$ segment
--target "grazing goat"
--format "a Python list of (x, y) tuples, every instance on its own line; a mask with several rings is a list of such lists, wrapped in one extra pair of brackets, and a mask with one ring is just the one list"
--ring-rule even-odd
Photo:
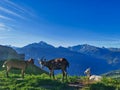
[(54, 74), (54, 70), (58, 70), (61, 69), (63, 74), (63, 76), (62, 80), (64, 81), (64, 77), (65, 75), (67, 81), (67, 70), (66, 70), (68, 66), (69, 68), (69, 62), (64, 58), (58, 58), (47, 61), (46, 60), (42, 58), (43, 59), (39, 60), (39, 62), (42, 66), (42, 69), (44, 65), (45, 66), (49, 69), (50, 73), (49, 74), (51, 79), (51, 74), (53, 77), (53, 79), (55, 79)]
[(86, 69), (84, 73), (87, 75), (90, 81), (101, 81), (102, 77), (102, 76), (95, 75), (91, 75), (90, 68), (89, 68), (87, 69)]
[(8, 76), (8, 72), (12, 69), (10, 68), (14, 68), (21, 69), (22, 77), (23, 78), (24, 78), (24, 74), (25, 70), (29, 64), (34, 64), (34, 59), (30, 58), (30, 59), (26, 61), (20, 60), (9, 60), (5, 61), (2, 67), (5, 67), (5, 65), (7, 69), (6, 74), (7, 78)]

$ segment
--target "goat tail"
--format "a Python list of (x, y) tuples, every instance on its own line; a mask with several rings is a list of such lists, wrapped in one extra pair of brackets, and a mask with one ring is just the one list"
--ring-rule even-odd
[(4, 68), (7, 62), (5, 61), (2, 66)]

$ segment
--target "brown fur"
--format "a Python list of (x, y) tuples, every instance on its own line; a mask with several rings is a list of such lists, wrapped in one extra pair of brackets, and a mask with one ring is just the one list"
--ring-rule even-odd
[(34, 63), (33, 59), (29, 59), (28, 61), (18, 60), (8, 60), (4, 62), (3, 67), (6, 66), (7, 69), (6, 74), (8, 78), (8, 73), (11, 69), (12, 68), (22, 69), (21, 70), (22, 76), (24, 79), (24, 74), (25, 70), (29, 63), (30, 64), (34, 64)]
[(47, 61), (42, 59), (41, 61), (40, 59), (40, 64), (42, 64), (42, 65), (47, 67), (50, 71), (50, 78), (52, 74), (53, 78), (54, 78), (54, 70), (60, 70), (61, 68), (63, 75), (63, 79), (64, 81), (64, 77), (65, 75), (67, 80), (67, 70), (66, 70), (68, 66), (69, 68), (69, 62), (64, 58), (56, 58), (58, 59), (54, 59)]

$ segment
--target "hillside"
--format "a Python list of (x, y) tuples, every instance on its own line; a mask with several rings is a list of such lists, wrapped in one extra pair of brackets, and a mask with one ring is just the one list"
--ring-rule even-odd
[(68, 73), (71, 75), (84, 75), (84, 70), (89, 67), (92, 69), (92, 73), (95, 74), (100, 74), (113, 70), (119, 69), (120, 65), (120, 52), (114, 52), (106, 48), (101, 48), (88, 45), (82, 45), (74, 46), (67, 48), (61, 46), (59, 47), (55, 47), (42, 41), (38, 43), (33, 43), (25, 46), (21, 48), (16, 48), (15, 50), (19, 53), (23, 53), (25, 54), (25, 58), (27, 59), (31, 57), (35, 59), (35, 63), (38, 67), (39, 66), (38, 62), (38, 58), (40, 58), (44, 56), (48, 60), (55, 58), (62, 57), (66, 58), (70, 63), (70, 68), (68, 69)]
[(104, 74), (102, 75), (107, 76), (113, 78), (120, 78), (120, 70), (113, 70), (115, 71), (111, 71)]
[(9, 78), (5, 78), (3, 74), (4, 73), (0, 71), (0, 90), (76, 90), (73, 88), (68, 86), (67, 83), (64, 83), (60, 81), (50, 79), (48, 75), (44, 74), (40, 75), (32, 75), (26, 74), (24, 79), (20, 78), (19, 79), (19, 74), (11, 74), (11, 77)]
[[(18, 60), (24, 60), (24, 54), (18, 54), (13, 48), (6, 46), (1, 46), (0, 44), (0, 71), (5, 71), (6, 68), (2, 68), (2, 66), (6, 59), (7, 60), (11, 59)], [(30, 64), (27, 68), (25, 72), (27, 74), (32, 74), (36, 75), (44, 73), (48, 74), (49, 73), (41, 69), (35, 65)], [(11, 72), (16, 73), (21, 73), (21, 71), (20, 70), (12, 69)]]
[(0, 60), (13, 59), (24, 59), (24, 54), (18, 54), (13, 48), (6, 46), (4, 46), (0, 45)]
[[(0, 88), (1, 90), (8, 89), (24, 89), (22, 90), (26, 89), (33, 90), (33, 89), (38, 90), (76, 90), (75, 85), (80, 85), (79, 87), (83, 88), (81, 90), (110, 90), (120, 89), (119, 83), (120, 83), (118, 79), (120, 78), (120, 72), (119, 70), (115, 71), (111, 71), (111, 70), (115, 70), (116, 68), (120, 68), (116, 65), (119, 63), (113, 64), (115, 63), (111, 63), (109, 64), (105, 58), (102, 58), (94, 57), (94, 55), (92, 55), (82, 52), (74, 51), (69, 48), (59, 47), (57, 48), (44, 42), (39, 42), (41, 43), (34, 43), (26, 46), (22, 48), (16, 48), (17, 53), (25, 53), (26, 57), (26, 59), (31, 57), (34, 58), (35, 58), (35, 65), (32, 65), (28, 66), (25, 72), (25, 78), (23, 79), (21, 79), (21, 74), (20, 70), (12, 69), (9, 74), (10, 78), (6, 78), (5, 72), (5, 68), (2, 68), (2, 63), (3, 65), (4, 61), (0, 61), (0, 81), (3, 81), (1, 82), (0, 83), (1, 87)], [(56, 80), (53, 80), (49, 78), (48, 72), (45, 71), (36, 66), (39, 65), (37, 59), (43, 56), (45, 56), (47, 59), (52, 58), (63, 57), (67, 58), (70, 63), (70, 68), (68, 68), (69, 78), (68, 76), (68, 81), (62, 82), (61, 81), (62, 75), (58, 75), (54, 77), (56, 77)], [(85, 75), (83, 74), (84, 70), (88, 67), (91, 67), (92, 73), (93, 74), (100, 74), (105, 73), (104, 76), (105, 76), (109, 77), (107, 78), (105, 77), (102, 81), (98, 83), (94, 83), (90, 84), (86, 81), (86, 77), (82, 76), (69, 76), (72, 75)], [(87, 49), (89, 53), (93, 51), (100, 52), (98, 51), (102, 49), (101, 48), (97, 49), (99, 48), (92, 46), (92, 49), (89, 50), (87, 47)], [(110, 71), (112, 72), (110, 72), (106, 73), (104, 72)], [(115, 52), (119, 53), (118, 51), (114, 51)], [(70, 86), (72, 84), (75, 86)], [(113, 51), (110, 50), (112, 53)], [(110, 77), (112, 77), (113, 78), (108, 78)]]
[(67, 81), (61, 81), (61, 74), (57, 75), (55, 80), (51, 79), (50, 78), (48, 75), (44, 74), (38, 75), (34, 75), (26, 74), (24, 79), (20, 78), (19, 79), (19, 74), (12, 74), (11, 72), (11, 77), (9, 78), (5, 78), (4, 73), (0, 71), (0, 90), (120, 90), (120, 79), (113, 79), (108, 77), (104, 77), (102, 80), (103, 81), (97, 82), (88, 82), (87, 78), (86, 77), (78, 76), (69, 76)]

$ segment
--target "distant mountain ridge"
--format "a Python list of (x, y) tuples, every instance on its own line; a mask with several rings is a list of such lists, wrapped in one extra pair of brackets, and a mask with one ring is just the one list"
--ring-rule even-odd
[(41, 41), (38, 43), (33, 43), (23, 47), (24, 48), (30, 48), (28, 47), (32, 48), (30, 47), (37, 48), (53, 48), (55, 47), (51, 45), (46, 43), (47, 42)]
[(85, 44), (83, 45), (79, 45), (71, 47), (69, 47), (70, 50), (78, 52), (91, 56), (98, 58), (104, 59), (107, 60), (108, 63), (111, 64), (115, 64), (119, 63), (120, 65), (120, 53), (119, 49), (111, 48), (101, 48), (93, 46), (92, 46)]
[(70, 63), (70, 68), (68, 69), (69, 73), (69, 74), (74, 75), (83, 75), (84, 70), (89, 67), (92, 69), (92, 73), (96, 74), (100, 74), (104, 73), (108, 71), (115, 70), (120, 68), (120, 52), (114, 50), (114, 51), (108, 48), (101, 48), (93, 46), (87, 44), (81, 45), (72, 46), (67, 48), (61, 46), (59, 47), (55, 47), (43, 41), (42, 41), (38, 43), (33, 43), (25, 46), (21, 48), (15, 48), (15, 50), (19, 53), (24, 53), (26, 58), (27, 59), (31, 57), (35, 59), (35, 64), (39, 66), (37, 59), (43, 57), (44, 55), (46, 59), (51, 59), (55, 58), (62, 57), (66, 58)]
[(107, 76), (112, 78), (119, 79), (120, 77), (120, 70), (113, 70), (115, 71), (111, 71), (104, 74), (102, 75)]

